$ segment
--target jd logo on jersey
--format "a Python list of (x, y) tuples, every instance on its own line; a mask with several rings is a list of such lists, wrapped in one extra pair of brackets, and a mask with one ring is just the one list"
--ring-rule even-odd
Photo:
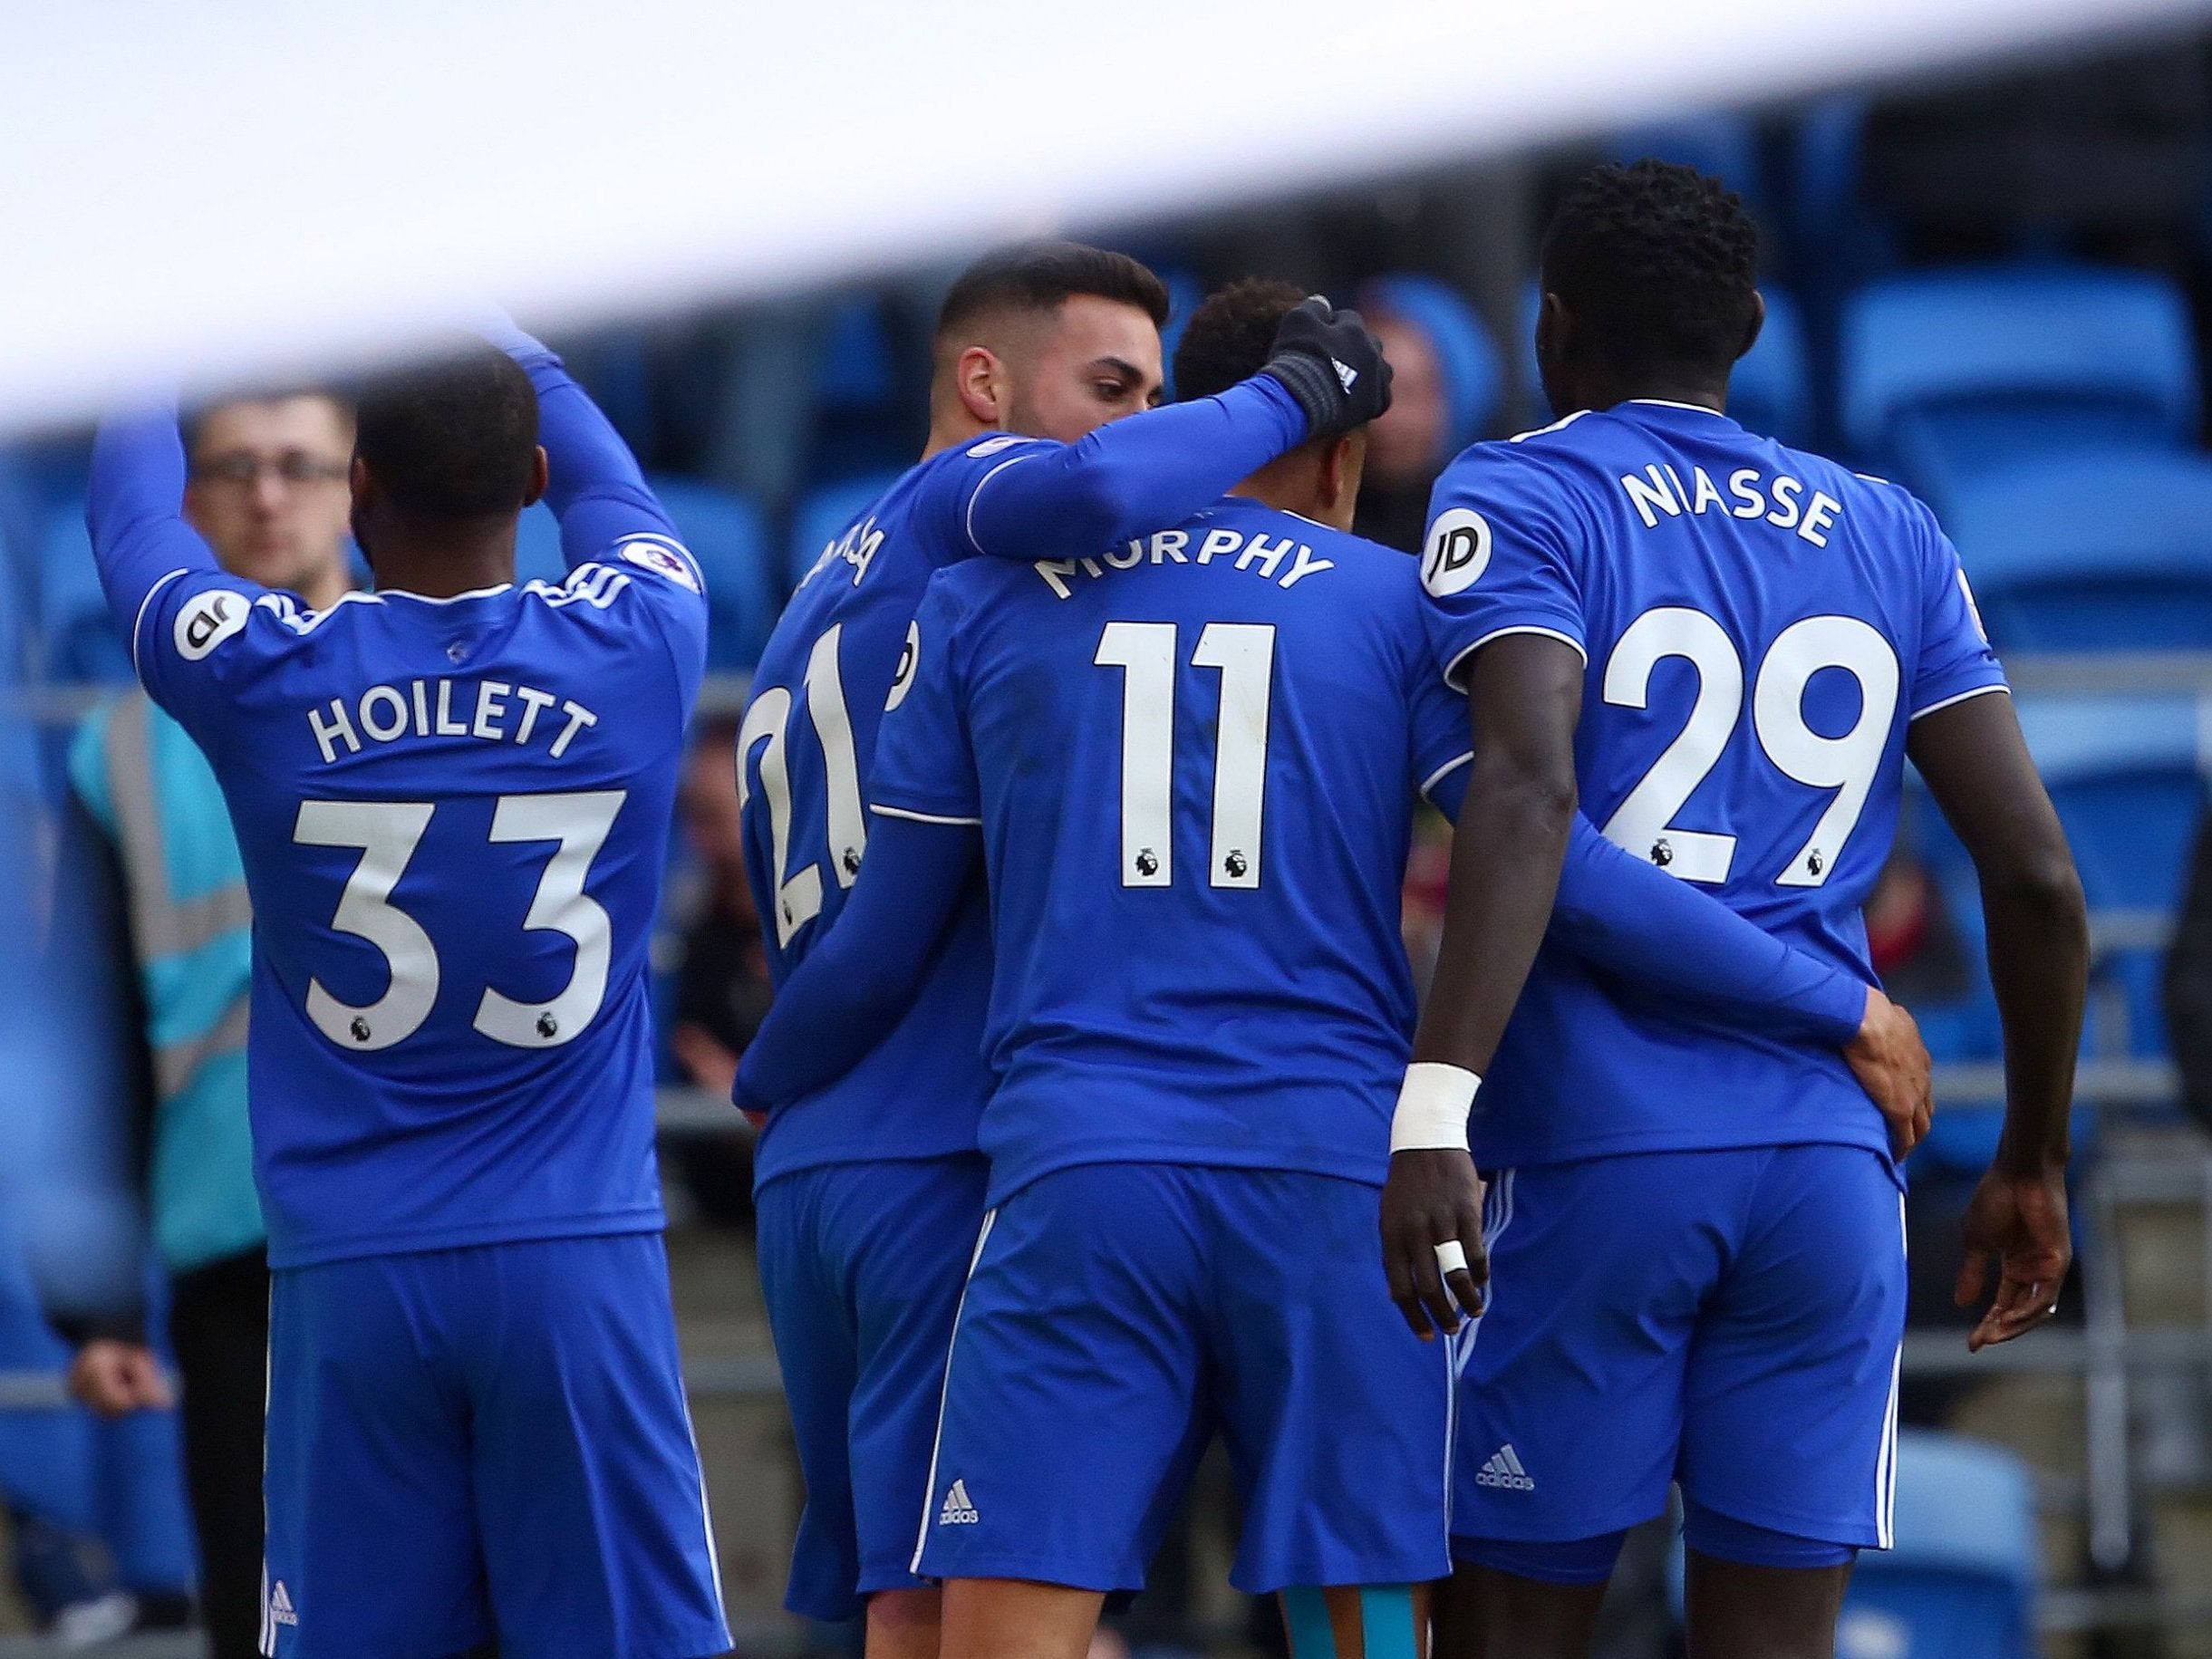
[(1491, 529), (1483, 516), (1468, 508), (1452, 508), (1440, 515), (1431, 528), (1423, 559), (1422, 574), (1425, 586), (1433, 596), (1444, 597), (1464, 591), (1481, 576), (1490, 561), (1493, 543)]
[(251, 609), (251, 601), (238, 591), (216, 588), (205, 591), (189, 600), (177, 616), (173, 635), (178, 653), (187, 661), (197, 661), (206, 658), (216, 647), (243, 629)]

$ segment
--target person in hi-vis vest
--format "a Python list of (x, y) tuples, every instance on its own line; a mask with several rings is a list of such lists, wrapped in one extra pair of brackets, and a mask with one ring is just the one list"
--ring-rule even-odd
[[(263, 1526), (261, 1466), (268, 1298), (266, 1234), (254, 1182), (247, 1117), (246, 1047), (252, 917), (229, 817), (211, 768), (185, 730), (135, 688), (88, 717), (70, 757), (74, 792), (113, 850), (126, 905), (152, 1086), (145, 1163), (152, 1233), (170, 1278), (169, 1335), (180, 1378), (187, 1479), (202, 1560), (201, 1598), (214, 1659), (249, 1659), (257, 1653)], [(300, 391), (211, 406), (188, 423), (188, 514), (227, 570), (268, 586), (290, 590), (314, 611), (333, 605), (351, 585), (347, 477), (354, 438), (350, 410), (327, 394)], [(85, 1333), (71, 1375), (73, 1393), (103, 1415), (169, 1405), (170, 1391), (139, 1312)]]

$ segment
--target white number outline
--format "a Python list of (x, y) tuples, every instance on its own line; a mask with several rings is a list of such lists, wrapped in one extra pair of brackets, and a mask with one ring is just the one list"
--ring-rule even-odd
[[(418, 921), (390, 902), (435, 813), (434, 803), (303, 800), (295, 816), (295, 844), (358, 849), (361, 853), (342, 890), (329, 927), (366, 940), (384, 958), (389, 981), (384, 994), (367, 1005), (347, 1005), (311, 976), (304, 1011), (332, 1043), (356, 1052), (375, 1052), (402, 1042), (421, 1027), (434, 1008), (442, 976), (435, 943)], [(584, 889), (592, 865), (602, 850), (626, 798), (625, 790), (498, 796), (488, 841), (559, 843), (542, 873), (524, 921), (525, 931), (559, 931), (575, 942), (576, 954), (569, 982), (548, 1002), (523, 1004), (486, 987), (472, 1027), (504, 1047), (539, 1048), (565, 1045), (586, 1029), (604, 1002), (612, 950), (612, 920)]]
[[(1901, 669), (1892, 645), (1878, 630), (1857, 617), (1826, 614), (1800, 620), (1777, 635), (1762, 661), (1752, 696), (1753, 733), (1768, 761), (1792, 781), (1834, 792), (1807, 839), (1773, 879), (1779, 886), (1822, 887), (1864, 811), (1888, 744), (1901, 689)], [(1609, 705), (1646, 709), (1651, 675), (1658, 661), (1673, 656), (1689, 661), (1700, 676), (1698, 694), (1685, 725), (1608, 819), (1602, 833), (1617, 844), (1685, 880), (1718, 885), (1728, 879), (1736, 844), (1734, 835), (1680, 828), (1673, 821), (1721, 758), (1744, 711), (1744, 669), (1734, 644), (1715, 619), (1692, 608), (1658, 607), (1640, 614), (1617, 641), (1607, 664), (1602, 694)], [(1803, 717), (1803, 697), (1813, 677), (1827, 668), (1851, 673), (1859, 689), (1859, 713), (1850, 730), (1833, 738), (1812, 730)]]
[[(789, 868), (792, 805), (787, 746), (794, 697), (787, 688), (769, 686), (759, 692), (747, 709), (738, 738), (738, 798), (741, 815), (750, 798), (749, 763), (753, 749), (766, 741), (759, 758), (760, 792), (768, 811), (778, 940), (782, 947), (820, 912), (823, 892), (820, 866), (812, 861), (794, 873)], [(865, 815), (860, 790), (855, 744), (838, 660), (844, 623), (830, 627), (811, 647), (803, 680), (808, 714), (824, 757), (828, 862), (839, 887), (849, 889), (857, 877), (866, 844)]]
[[(1221, 673), (1210, 831), (1209, 884), (1219, 889), (1257, 891), (1261, 882), (1266, 772), (1276, 626), (1270, 624), (1210, 622), (1203, 628), (1192, 656), (1192, 665)], [(1093, 664), (1124, 670), (1119, 865), (1123, 887), (1164, 889), (1173, 883), (1173, 801), (1175, 684), (1179, 631), (1174, 623), (1109, 622), (1102, 632)]]

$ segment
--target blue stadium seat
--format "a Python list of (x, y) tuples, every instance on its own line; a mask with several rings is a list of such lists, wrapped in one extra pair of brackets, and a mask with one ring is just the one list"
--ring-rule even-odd
[(2139, 273), (2065, 265), (2023, 265), (1898, 276), (1870, 286), (1850, 303), (1841, 327), (1841, 420), (1845, 439), (1862, 461), (1908, 482), (1941, 506), (1962, 482), (2009, 462), (2062, 450), (2178, 448), (2194, 436), (2199, 406), (2195, 352), (2187, 302), (2176, 284)]
[(902, 475), (898, 470), (885, 470), (820, 485), (801, 498), (794, 513), (784, 572), (785, 590), (794, 589), (813, 567), (827, 545), (840, 535), (846, 526)]
[(1616, 134), (1607, 145), (1609, 159), (1629, 163), (1645, 157), (1693, 167), (1702, 173), (1720, 178), (1755, 212), (1764, 212), (1769, 203), (1755, 125), (1749, 115), (1730, 111), (1716, 111), (1629, 128)]
[(899, 457), (910, 440), (900, 403), (902, 391), (895, 342), (877, 297), (858, 294), (839, 303), (829, 322), (816, 385), (818, 406), (807, 471), (815, 477), (845, 477), (875, 471)]
[(651, 483), (683, 540), (698, 560), (706, 581), (710, 612), (708, 665), (712, 671), (747, 670), (756, 664), (779, 606), (767, 532), (759, 513), (749, 501), (716, 486), (694, 479), (656, 475)]
[[(1786, 290), (1763, 285), (1761, 293), (1766, 307), (1766, 322), (1753, 348), (1735, 366), (1731, 378), (1728, 412), (1750, 430), (1799, 447), (1811, 442), (1815, 435), (1810, 364), (1803, 314), (1796, 299)], [(1544, 421), (1553, 419), (1541, 387), (1534, 342), (1535, 321), (1541, 296), (1540, 285), (1532, 283), (1525, 292), (1523, 336), (1521, 347), (1524, 376)]]
[(1173, 367), (1174, 353), (1191, 318), (1207, 294), (1202, 279), (1187, 267), (1154, 267), (1169, 292), (1170, 308), (1169, 319), (1161, 333), (1167, 397), (1172, 400), (1174, 395)]
[(1488, 327), (1464, 298), (1449, 285), (1430, 275), (1404, 272), (1375, 279), (1361, 294), (1361, 304), (1375, 313), (1393, 313), (1425, 333), (1439, 356), (1450, 413), (1450, 429), (1444, 453), (1454, 454), (1489, 433), (1504, 397), (1504, 368), (1498, 347)]
[(1896, 1444), (1895, 1548), (1860, 1552), (1847, 1594), (1836, 1640), (1837, 1659), (2027, 1659), (2036, 1651), (2033, 1615), (2040, 1569), (2033, 1491), (2027, 1470), (2010, 1452), (1962, 1436), (1902, 1429)]
[(2002, 650), (2212, 649), (2212, 461), (2196, 454), (2146, 451), (2085, 455), (2013, 467), (1957, 487), (1946, 516), (1993, 642)]
[(1798, 303), (1788, 292), (1769, 286), (1762, 290), (1766, 308), (1765, 323), (1754, 347), (1737, 363), (1730, 383), (1729, 412), (1748, 429), (1797, 447), (1812, 442), (1812, 407), (1804, 324)]
[[(2023, 729), (2069, 837), (2091, 908), (2174, 912), (2182, 898), (2191, 849), (2206, 805), (2198, 703), (2182, 697), (2088, 698), (2023, 700)], [(2099, 969), (2100, 984), (2117, 993), (2122, 1029), (2110, 1029), (2101, 998), (2092, 994), (2092, 1046), (2098, 1052), (2158, 1056), (2166, 1049), (2159, 958), (2153, 951), (2119, 951)]]
[(50, 509), (40, 538), (35, 570), (39, 653), (46, 677), (59, 680), (126, 684), (135, 677), (126, 642), (113, 621), (99, 581), (81, 501)]
[(518, 584), (538, 580), (556, 586), (565, 580), (565, 566), (562, 552), (558, 521), (549, 506), (540, 502), (525, 510), (518, 520), (516, 553), (516, 572)]
[[(699, 560), (707, 583), (710, 614), (708, 668), (716, 671), (748, 670), (755, 663), (778, 606), (765, 528), (757, 511), (746, 500), (718, 487), (692, 479), (657, 475), (650, 481), (686, 544)], [(558, 585), (565, 577), (558, 521), (543, 503), (526, 510), (517, 523), (517, 574), (518, 582), (543, 581)]]

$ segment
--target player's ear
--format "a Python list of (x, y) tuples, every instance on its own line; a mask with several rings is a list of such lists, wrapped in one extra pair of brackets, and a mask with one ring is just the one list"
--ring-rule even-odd
[(373, 496), (373, 485), (367, 463), (357, 454), (351, 461), (349, 471), (349, 489), (357, 506)]
[(1003, 423), (1008, 392), (1004, 363), (987, 347), (971, 344), (961, 351), (954, 367), (954, 387), (967, 413), (980, 424), (995, 429)]
[(1753, 296), (1753, 302), (1749, 327), (1743, 343), (1737, 353), (1737, 361), (1747, 355), (1755, 344), (1763, 330), (1766, 311), (1763, 294), (1754, 289)]
[(535, 449), (530, 480), (522, 504), (525, 508), (534, 505), (543, 498), (549, 483), (549, 465), (546, 451), (542, 445)]
[(1363, 474), (1367, 435), (1363, 427), (1329, 443), (1322, 455), (1319, 491), (1324, 521), (1348, 530)]

